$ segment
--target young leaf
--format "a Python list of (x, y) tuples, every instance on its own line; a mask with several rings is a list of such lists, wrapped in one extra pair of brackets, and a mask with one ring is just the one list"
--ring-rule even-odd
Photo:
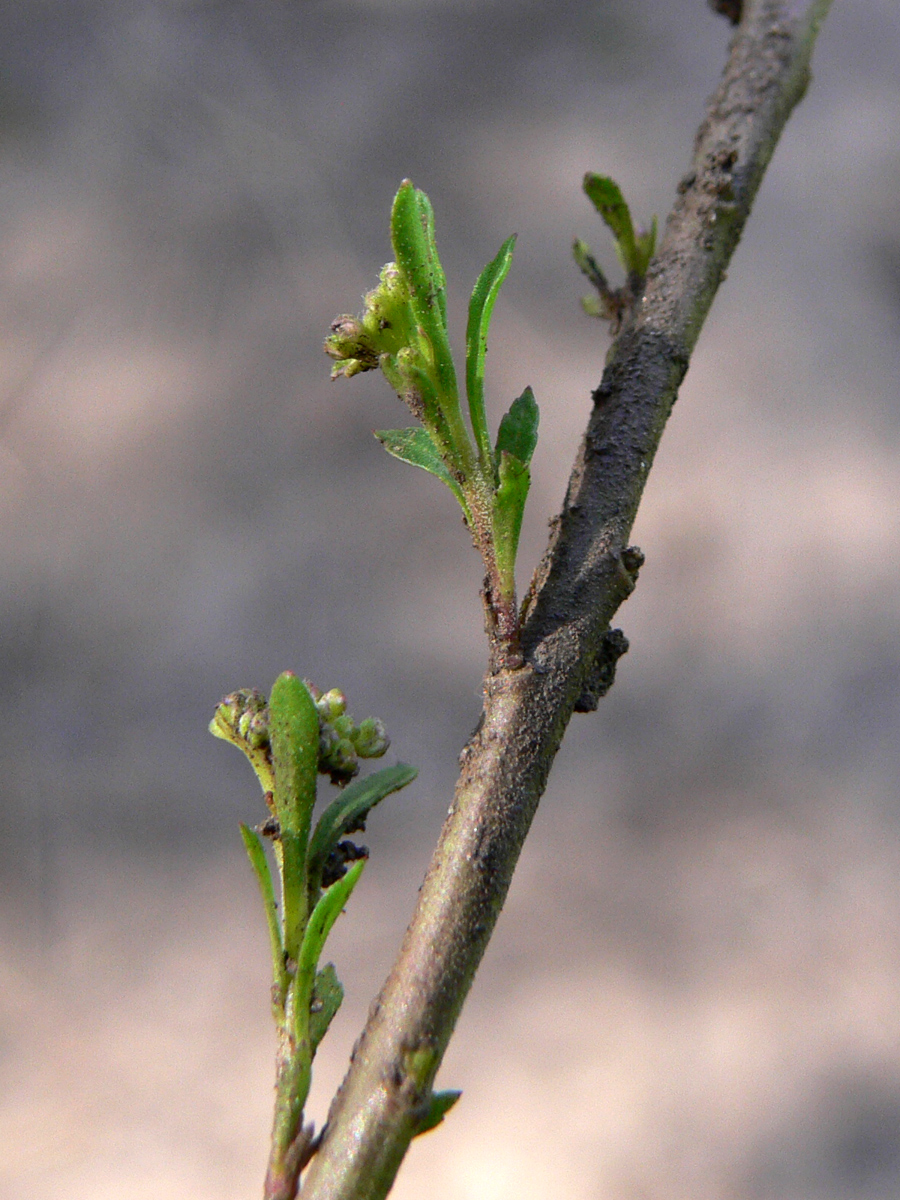
[(365, 865), (365, 859), (353, 863), (344, 876), (323, 892), (310, 917), (306, 927), (297, 960), (297, 970), (293, 986), (295, 1030), (299, 1037), (309, 1030), (311, 1013), (310, 1012), (317, 964), (328, 935), (357, 883)]
[(394, 199), (391, 221), (392, 240), (397, 262), (409, 288), (412, 307), (418, 322), (430, 345), (438, 384), (445, 395), (457, 397), (456, 381), (446, 328), (445, 278), (435, 244), (433, 208), (425, 193), (415, 188), (409, 180), (404, 180)]
[(287, 983), (281, 931), (279, 923), (272, 879), (264, 847), (258, 834), (242, 822), (240, 826), (241, 835), (252, 868), (256, 876), (262, 897), (269, 934), (273, 968), (273, 976), (278, 1004), (283, 1004)]
[(328, 1029), (343, 1000), (344, 991), (332, 963), (328, 963), (316, 974), (314, 983), (310, 1009), (309, 1036), (313, 1055)]
[(375, 436), (391, 455), (403, 461), (426, 470), (446, 484), (454, 494), (468, 517), (468, 509), (461, 488), (451, 475), (429, 432), (425, 428), (411, 427), (405, 429), (375, 431)]
[(459, 1099), (462, 1093), (456, 1089), (438, 1092), (433, 1092), (429, 1098), (428, 1107), (424, 1115), (420, 1120), (414, 1136), (419, 1136), (430, 1131), (439, 1125), (446, 1115)]
[(493, 476), (495, 470), (487, 426), (484, 404), (484, 363), (487, 346), (487, 338), (494, 303), (511, 265), (516, 235), (512, 235), (503, 244), (496, 257), (486, 266), (476, 283), (470, 299), (466, 339), (466, 385), (471, 422), (476, 444), (483, 464)]
[(319, 715), (313, 698), (304, 682), (291, 672), (283, 672), (276, 681), (269, 697), (270, 721), (270, 736), (275, 773), (275, 806), (282, 832), (286, 829), (298, 829), (307, 826), (315, 799), (319, 740)]
[(508, 595), (513, 594), (515, 589), (514, 568), (524, 509), (530, 484), (529, 466), (505, 450), (500, 453), (499, 472), (500, 483), (494, 497), (493, 523), (496, 560), (504, 592)]
[(642, 277), (646, 275), (649, 263), (654, 254), (657, 234), (657, 218), (653, 216), (649, 230), (640, 232), (636, 236), (636, 265), (637, 273)]
[(411, 783), (417, 776), (417, 769), (399, 762), (395, 766), (384, 768), (368, 777), (352, 781), (324, 811), (318, 821), (310, 843), (307, 861), (307, 872), (312, 900), (317, 895), (325, 865), (329, 855), (343, 835), (360, 828), (369, 811), (387, 796)]
[(584, 175), (583, 189), (613, 234), (625, 271), (638, 271), (638, 257), (635, 242), (635, 234), (629, 209), (618, 186), (611, 178), (589, 172)]
[[(451, 463), (461, 474), (465, 473), (464, 466), (459, 460), (454, 436), (434, 380), (422, 364), (422, 356), (413, 349), (405, 348), (395, 356), (385, 355), (381, 359), (384, 376), (416, 418), (426, 427), (438, 453), (450, 469)], [(459, 416), (457, 404), (457, 424)]]
[(319, 745), (319, 716), (314, 700), (305, 684), (292, 672), (284, 672), (274, 683), (269, 700), (271, 743), (275, 774), (274, 805), (280, 827), (279, 844), (281, 854), (284, 948), (289, 957), (296, 959), (307, 916), (305, 862), (312, 810), (315, 804)]
[(576, 238), (573, 242), (572, 250), (574, 259), (579, 269), (599, 291), (604, 292), (608, 290), (609, 286), (603, 273), (596, 262), (589, 245), (581, 239)]
[(527, 466), (530, 462), (537, 443), (539, 416), (539, 410), (531, 388), (527, 386), (521, 396), (514, 400), (509, 410), (501, 420), (498, 432), (496, 447), (498, 455), (505, 451)]

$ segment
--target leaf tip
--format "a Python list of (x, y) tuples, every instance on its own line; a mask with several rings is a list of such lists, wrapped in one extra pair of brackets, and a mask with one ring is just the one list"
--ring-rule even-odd
[(430, 1131), (438, 1126), (447, 1114), (455, 1105), (461, 1096), (461, 1090), (448, 1090), (439, 1092), (433, 1092), (428, 1099), (425, 1111), (419, 1120), (414, 1136), (419, 1136)]

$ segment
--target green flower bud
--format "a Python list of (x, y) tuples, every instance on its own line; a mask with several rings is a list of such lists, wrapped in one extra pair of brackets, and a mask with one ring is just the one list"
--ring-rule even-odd
[(350, 378), (359, 373), (377, 368), (379, 364), (379, 354), (359, 319), (349, 315), (341, 315), (332, 322), (330, 336), (325, 339), (324, 346), (325, 353), (337, 360), (331, 374), (332, 380), (341, 376)]
[(355, 727), (352, 717), (348, 714), (344, 713), (335, 718), (331, 723), (336, 734), (342, 739), (349, 739), (352, 737)]
[(362, 320), (366, 331), (381, 353), (393, 354), (414, 340), (416, 324), (410, 301), (409, 289), (397, 265), (392, 262), (385, 265), (381, 272), (379, 286), (365, 296), (365, 310)]
[(251, 716), (245, 737), (248, 743), (253, 749), (260, 749), (269, 745), (269, 715), (266, 709)]
[(382, 722), (376, 718), (367, 718), (362, 721), (352, 737), (353, 742), (358, 756), (362, 758), (373, 758), (383, 756), (390, 744), (390, 740)]
[(246, 706), (246, 697), (249, 693), (245, 690), (231, 693), (223, 699), (217, 708), (216, 712), (229, 726), (234, 727), (240, 714)]
[(232, 743), (246, 755), (258, 778), (264, 793), (270, 792), (274, 787), (274, 781), (269, 738), (269, 711), (265, 695), (255, 689), (241, 689), (226, 696), (217, 707), (209, 727), (210, 732), (215, 736)]
[(256, 722), (254, 736), (258, 738), (263, 730), (267, 730), (268, 714), (265, 696), (255, 689), (241, 689), (226, 696), (216, 708), (212, 724), (219, 727), (219, 736), (230, 736), (231, 739), (247, 737), (252, 723)]
[[(315, 702), (319, 719), (318, 771), (340, 786), (345, 784), (359, 772), (359, 758), (373, 758), (382, 756), (391, 744), (382, 721), (368, 717), (357, 726), (348, 711), (346, 695), (337, 687), (324, 692), (304, 680)], [(267, 735), (268, 709), (262, 714), (243, 719), (246, 739)], [(246, 694), (237, 699), (237, 706), (243, 710), (249, 708), (256, 714), (264, 698)], [(260, 744), (268, 748), (268, 740)]]
[(321, 773), (329, 775), (331, 782), (342, 786), (355, 776), (359, 770), (358, 758), (352, 742), (347, 738), (339, 738), (330, 746), (328, 755), (320, 760), (319, 769)]
[(349, 378), (382, 365), (382, 355), (394, 355), (416, 340), (416, 323), (411, 304), (409, 290), (402, 273), (395, 263), (389, 263), (382, 269), (379, 285), (364, 296), (364, 312), (360, 318), (345, 313), (336, 318), (324, 343), (324, 352), (337, 361), (332, 370), (332, 378), (343, 376)]
[(345, 714), (347, 701), (345, 696), (338, 688), (332, 688), (327, 692), (315, 698), (321, 720), (328, 723)]
[(325, 769), (321, 764), (328, 761), (340, 739), (332, 726), (328, 724), (320, 724), (319, 750), (320, 772), (324, 773)]

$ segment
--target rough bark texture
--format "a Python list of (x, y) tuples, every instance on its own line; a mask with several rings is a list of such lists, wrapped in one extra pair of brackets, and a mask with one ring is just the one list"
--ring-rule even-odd
[(609, 658), (608, 624), (633, 587), (641, 557), (627, 543), (649, 470), (705, 316), (735, 247), (764, 172), (787, 117), (806, 89), (813, 42), (830, 0), (759, 0), (748, 4), (733, 39), (725, 72), (697, 135), (694, 155), (635, 310), (626, 316), (594, 399), (594, 407), (571, 477), (565, 502), (527, 602), (521, 640), (526, 665), (485, 677), (483, 718), (461, 757), (462, 768), (454, 799), (396, 964), (374, 1004), (301, 1191), (302, 1200), (378, 1200), (386, 1194), (427, 1107), (434, 1076), (507, 892), (514, 868), (571, 714), (596, 687), (596, 666)]

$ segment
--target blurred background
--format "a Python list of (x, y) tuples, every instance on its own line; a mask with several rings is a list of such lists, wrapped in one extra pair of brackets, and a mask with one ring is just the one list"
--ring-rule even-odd
[[(240, 756), (205, 732), (217, 698), (239, 685), (266, 688), (285, 667), (348, 693), (352, 713), (386, 720), (397, 757), (420, 765), (419, 780), (372, 816), (368, 870), (330, 945), (348, 996), (318, 1059), (312, 1111), (320, 1123), (370, 1001), (392, 961), (451, 795), (458, 752), (477, 719), (484, 657), (478, 563), (444, 488), (386, 456), (370, 433), (408, 420), (380, 376), (331, 383), (320, 344), (334, 315), (357, 309), (387, 258), (389, 204), (404, 175), (431, 194), (459, 345), (470, 284), (510, 231), (519, 232), (515, 264), (496, 309), (487, 376), (493, 420), (530, 383), (543, 413), (520, 560), (524, 588), (560, 500), (608, 344), (604, 326), (581, 315), (571, 238), (584, 236), (613, 273), (611, 246), (579, 187), (585, 169), (614, 175), (640, 221), (667, 214), (731, 33), (701, 0), (231, 0), (5, 0), (0, 18), (0, 640), (3, 685), (0, 943), (0, 1196), (94, 1200), (239, 1200), (262, 1191), (274, 1057), (263, 918), (236, 827), (264, 816), (254, 779)], [(900, 375), (899, 10), (891, 0), (837, 6), (822, 31), (809, 95), (791, 120), (695, 355), (656, 462), (634, 536), (648, 560), (619, 620), (633, 645), (598, 713), (573, 720), (494, 939), (438, 1081), (465, 1093), (443, 1128), (414, 1144), (394, 1195), (442, 1200), (882, 1200), (900, 1194), (900, 554), (897, 379)]]

